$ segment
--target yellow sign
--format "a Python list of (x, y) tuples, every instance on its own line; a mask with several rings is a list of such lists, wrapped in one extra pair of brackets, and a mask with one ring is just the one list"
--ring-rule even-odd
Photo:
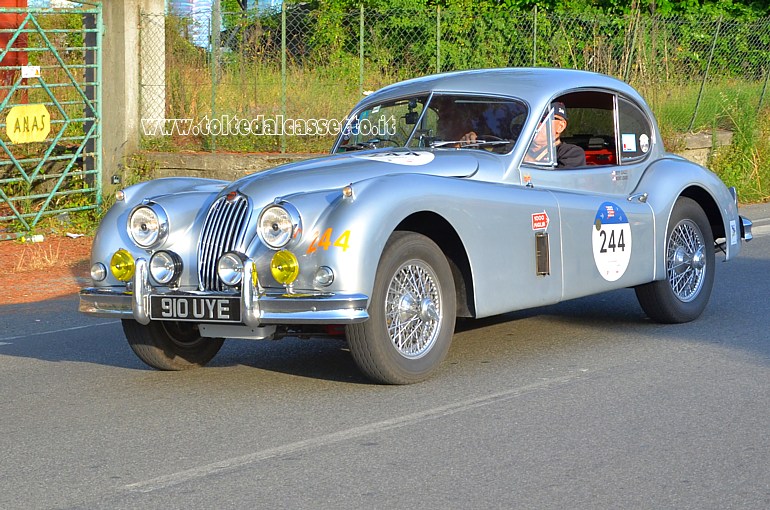
[(45, 140), (50, 132), (50, 116), (44, 104), (32, 104), (15, 106), (11, 108), (6, 118), (6, 132), (9, 139), (16, 144), (36, 142), (40, 142)]

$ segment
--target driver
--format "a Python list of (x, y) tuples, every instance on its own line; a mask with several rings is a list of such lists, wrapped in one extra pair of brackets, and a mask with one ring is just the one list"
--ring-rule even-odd
[[(581, 147), (561, 141), (560, 136), (567, 126), (567, 111), (563, 102), (554, 102), (550, 104), (553, 111), (552, 132), (553, 142), (556, 149), (556, 168), (572, 168), (586, 165), (585, 152)], [(542, 121), (535, 136), (524, 158), (524, 162), (537, 162), (547, 159), (549, 150), (547, 133), (545, 129), (541, 129)]]
[[(566, 130), (568, 116), (565, 104), (557, 101), (550, 104), (553, 111), (552, 132), (553, 140), (556, 151), (556, 168), (572, 168), (586, 165), (585, 152), (581, 147), (561, 141), (560, 136)], [(539, 126), (537, 133), (524, 158), (524, 162), (537, 162), (547, 159), (549, 150), (547, 132)], [(466, 143), (475, 143), (479, 136), (473, 130), (463, 135), (460, 141)]]

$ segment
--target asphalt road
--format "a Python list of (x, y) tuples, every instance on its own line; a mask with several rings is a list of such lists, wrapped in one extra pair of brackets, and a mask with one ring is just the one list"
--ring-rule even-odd
[(402, 387), (374, 386), (361, 377), (343, 343), (329, 340), (263, 342), (229, 341), (207, 369), (164, 374), (144, 367), (130, 350), (116, 321), (87, 318), (76, 313), (76, 298), (26, 305), (0, 306), (0, 509), (50, 508), (421, 508), (622, 508), (769, 509), (770, 505), (770, 206), (753, 206), (743, 211), (755, 221), (755, 238), (736, 261), (718, 263), (714, 294), (704, 315), (693, 323), (669, 326), (652, 323), (644, 315), (630, 289), (459, 326), (448, 360), (437, 375), (426, 383)]

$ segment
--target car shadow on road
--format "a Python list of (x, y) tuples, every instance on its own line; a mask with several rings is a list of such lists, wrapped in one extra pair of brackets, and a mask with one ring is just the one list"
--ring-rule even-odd
[[(155, 371), (137, 358), (126, 340), (119, 320), (88, 317), (78, 313), (76, 295), (33, 303), (0, 306), (0, 356), (11, 356), (53, 362), (90, 363), (124, 369)], [(358, 371), (343, 339), (339, 338), (314, 338), (306, 340), (287, 338), (277, 341), (256, 341), (228, 339), (221, 350), (207, 366), (212, 367), (245, 366), (266, 371), (316, 379), (368, 384), (368, 380)]]
[[(648, 318), (640, 306), (632, 289), (624, 289), (566, 301), (556, 304), (475, 320), (458, 320), (456, 333), (473, 332), (510, 323), (513, 331), (520, 321), (538, 321), (537, 334), (540, 340), (553, 340), (564, 333), (562, 326), (569, 326), (584, 338), (592, 338), (596, 341), (622, 341), (630, 334), (643, 336), (653, 340), (664, 339), (715, 345), (748, 353), (759, 363), (770, 364), (770, 343), (766, 340), (770, 327), (770, 261), (744, 255), (727, 263), (718, 255), (716, 276), (710, 300), (703, 314), (692, 322), (681, 324), (659, 324)], [(530, 329), (521, 328), (526, 335)]]

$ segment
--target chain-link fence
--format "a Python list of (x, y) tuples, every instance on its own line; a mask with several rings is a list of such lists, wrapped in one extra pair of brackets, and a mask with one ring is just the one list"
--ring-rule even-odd
[[(538, 66), (585, 69), (613, 75), (634, 85), (646, 98), (656, 114), (669, 147), (688, 132), (732, 127), (736, 109), (754, 114), (765, 105), (770, 65), (770, 18), (750, 22), (722, 19), (649, 17), (638, 13), (623, 17), (585, 17), (534, 11), (516, 14), (497, 11), (405, 10), (337, 12), (310, 10), (296, 4), (279, 11), (253, 11), (234, 13), (193, 13), (187, 16), (142, 16), (142, 44), (159, 44), (156, 26), (164, 24), (165, 65), (155, 66), (164, 70), (165, 118), (179, 120), (158, 122), (143, 119), (145, 148), (175, 148), (303, 152), (328, 150), (332, 136), (285, 136), (268, 128), (257, 134), (224, 137), (243, 120), (308, 119), (342, 119), (362, 94), (398, 80), (438, 72), (485, 67)], [(152, 77), (143, 77), (142, 99), (145, 103), (160, 100)]]

